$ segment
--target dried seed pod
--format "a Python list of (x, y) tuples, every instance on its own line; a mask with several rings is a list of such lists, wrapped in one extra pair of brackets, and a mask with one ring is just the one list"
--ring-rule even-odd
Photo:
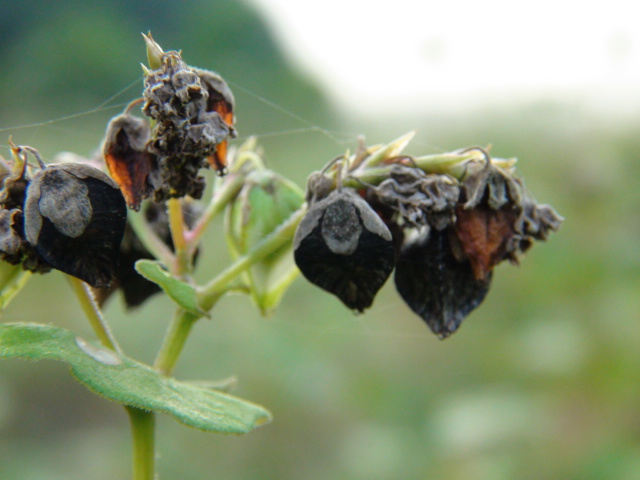
[(325, 198), (311, 205), (308, 212), (299, 225), (294, 238), (294, 256), (296, 263), (303, 274), (309, 281), (337, 296), (348, 308), (362, 311), (371, 305), (376, 294), (385, 282), (394, 267), (395, 254), (390, 231), (374, 211), (354, 190), (343, 188), (332, 192)]
[(126, 113), (112, 118), (108, 125), (103, 149), (103, 153), (106, 165), (111, 176), (120, 187), (129, 208), (138, 211), (142, 200), (148, 197), (152, 191), (149, 181), (149, 174), (155, 163), (155, 159), (147, 150), (147, 146), (150, 136), (150, 130), (148, 122), (141, 118)]
[(108, 286), (113, 279), (118, 259), (118, 251), (126, 223), (126, 204), (117, 184), (103, 172), (87, 165), (79, 164), (60, 164), (50, 166), (35, 174), (28, 188), (24, 210), (24, 230), (26, 239), (50, 266), (82, 280), (95, 287)]
[(490, 286), (491, 272), (482, 280), (476, 279), (469, 261), (459, 261), (453, 253), (450, 238), (451, 232), (432, 229), (416, 241), (404, 244), (400, 251), (396, 262), (395, 283), (397, 290), (408, 306), (426, 322), (432, 331), (441, 338), (446, 338), (457, 330), (464, 318), (484, 300)]

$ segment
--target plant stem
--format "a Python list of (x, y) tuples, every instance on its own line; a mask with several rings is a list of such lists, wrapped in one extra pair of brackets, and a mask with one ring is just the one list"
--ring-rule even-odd
[(235, 262), (199, 290), (199, 304), (204, 311), (209, 311), (218, 299), (220, 295), (237, 276), (253, 264), (261, 260), (278, 248), (291, 240), (299, 223), (306, 212), (306, 206), (303, 205), (300, 209), (293, 213), (287, 221), (280, 225), (278, 229), (273, 232), (251, 248), (246, 254), (238, 258)]
[(146, 411), (130, 406), (126, 406), (127, 413), (129, 414), (131, 427), (133, 447), (133, 469), (132, 480), (155, 480), (155, 413), (150, 411)]
[(169, 248), (156, 234), (150, 227), (145, 219), (143, 214), (129, 212), (128, 219), (129, 223), (144, 246), (151, 253), (167, 267), (173, 265), (175, 262), (175, 257)]
[(185, 238), (185, 227), (181, 201), (177, 198), (170, 198), (167, 202), (169, 220), (169, 224), (173, 242), (175, 254), (174, 274), (181, 277), (190, 272), (191, 268), (191, 258), (189, 254), (189, 250)]
[(161, 347), (154, 363), (154, 369), (166, 375), (171, 374), (183, 349), (191, 329), (195, 323), (201, 316), (179, 309), (176, 313), (166, 333)]
[(102, 314), (88, 285), (79, 279), (71, 276), (68, 276), (75, 293), (86, 316), (91, 326), (102, 344), (108, 348), (121, 354), (122, 352), (118, 344)]
[(202, 236), (210, 223), (238, 193), (244, 182), (245, 175), (239, 172), (228, 175), (221, 184), (219, 189), (216, 190), (205, 210), (192, 230), (185, 232), (184, 236), (186, 241), (189, 246), (191, 255), (195, 251)]

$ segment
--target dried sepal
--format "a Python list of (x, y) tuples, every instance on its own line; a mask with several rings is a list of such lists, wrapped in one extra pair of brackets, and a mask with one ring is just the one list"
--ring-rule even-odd
[(312, 204), (298, 227), (294, 240), (294, 256), (296, 263), (303, 274), (309, 281), (337, 296), (350, 309), (362, 311), (371, 305), (376, 294), (393, 270), (395, 255), (391, 234), (387, 227), (373, 210), (354, 190), (343, 188), (332, 192), (324, 199)]
[(432, 331), (441, 338), (446, 338), (456, 331), (465, 317), (483, 301), (490, 287), (491, 273), (481, 280), (477, 279), (469, 261), (459, 261), (454, 254), (450, 240), (451, 231), (439, 231), (432, 229), (415, 241), (404, 243), (400, 249), (397, 260), (394, 280), (398, 292), (410, 308), (424, 320)]
[(24, 210), (24, 228), (26, 240), (33, 246), (40, 257), (52, 267), (82, 280), (95, 287), (107, 286), (113, 280), (118, 259), (118, 251), (124, 231), (126, 219), (126, 204), (117, 184), (101, 171), (87, 165), (77, 164), (63, 164), (50, 166), (34, 174), (28, 189)]
[(147, 120), (128, 114), (123, 114), (112, 118), (108, 125), (103, 148), (103, 156), (110, 175), (120, 187), (129, 208), (138, 211), (142, 200), (150, 195), (152, 190), (149, 180), (150, 172), (156, 161), (146, 148), (150, 137), (150, 128)]

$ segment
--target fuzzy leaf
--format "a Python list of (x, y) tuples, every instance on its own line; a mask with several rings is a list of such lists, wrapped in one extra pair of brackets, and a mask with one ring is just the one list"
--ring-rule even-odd
[(202, 430), (223, 433), (247, 433), (255, 427), (270, 421), (270, 413), (260, 406), (236, 397), (210, 389), (178, 381), (160, 374), (149, 367), (103, 347), (88, 342), (69, 331), (53, 326), (33, 324), (0, 324), (0, 358), (19, 358), (31, 360), (51, 359), (61, 361), (70, 365), (74, 377), (87, 388), (101, 397), (123, 404), (170, 415), (185, 425)]
[(135, 264), (135, 270), (148, 280), (160, 286), (164, 291), (178, 306), (191, 313), (202, 315), (207, 314), (199, 306), (197, 302), (197, 293), (195, 287), (173, 277), (159, 262), (144, 259), (138, 260)]

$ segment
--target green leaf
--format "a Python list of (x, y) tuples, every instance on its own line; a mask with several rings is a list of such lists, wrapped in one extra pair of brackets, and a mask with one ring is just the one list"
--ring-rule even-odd
[(69, 364), (76, 379), (94, 393), (112, 401), (146, 410), (165, 413), (188, 426), (203, 430), (224, 433), (246, 433), (259, 425), (270, 422), (271, 414), (261, 406), (216, 390), (183, 382), (164, 376), (147, 366), (76, 336), (73, 332), (52, 326), (33, 324), (0, 324), (0, 358), (20, 358), (32, 360), (48, 359), (61, 361)]
[(197, 293), (195, 287), (174, 277), (157, 261), (145, 260), (138, 260), (135, 265), (135, 269), (144, 277), (148, 280), (160, 286), (163, 290), (178, 306), (191, 313), (199, 315), (208, 315), (199, 306), (197, 300)]

